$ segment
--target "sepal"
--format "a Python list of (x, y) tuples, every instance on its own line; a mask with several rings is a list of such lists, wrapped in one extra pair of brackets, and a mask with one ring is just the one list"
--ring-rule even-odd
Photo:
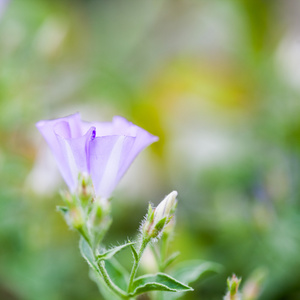
[(129, 246), (131, 247), (131, 250), (135, 261), (137, 262), (139, 258), (138, 259), (138, 254), (134, 246), (133, 245)]
[(124, 245), (114, 247), (108, 250), (101, 254), (97, 255), (96, 259), (98, 260), (96, 261), (107, 260), (111, 259), (114, 255), (123, 250), (129, 246), (131, 246), (136, 243), (132, 242), (128, 242), (130, 243), (122, 244)]
[(65, 217), (68, 212), (69, 212), (69, 208), (65, 206), (58, 206), (56, 207), (57, 211), (58, 211)]

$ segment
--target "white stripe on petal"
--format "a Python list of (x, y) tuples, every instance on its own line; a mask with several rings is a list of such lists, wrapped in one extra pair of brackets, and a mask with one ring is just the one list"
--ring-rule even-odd
[[(111, 185), (114, 184), (118, 174), (120, 162), (121, 157), (125, 138), (125, 136), (120, 136), (117, 140), (111, 152), (105, 168), (99, 188), (100, 191), (107, 191), (107, 193), (110, 193)], [(106, 196), (108, 195), (103, 195)]]
[(70, 188), (73, 192), (77, 185), (78, 175), (79, 171), (73, 154), (72, 150), (68, 142), (63, 138), (59, 136), (57, 136), (57, 138), (61, 146), (61, 148), (65, 150), (65, 151), (62, 152), (64, 156), (64, 157), (67, 161), (67, 164), (69, 168), (70, 172), (72, 176), (73, 182), (72, 186)]

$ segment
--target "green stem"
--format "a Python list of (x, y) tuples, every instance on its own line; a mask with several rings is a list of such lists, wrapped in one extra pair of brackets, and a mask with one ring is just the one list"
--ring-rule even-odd
[(105, 268), (105, 262), (103, 261), (101, 261), (98, 263), (99, 269), (104, 280), (107, 286), (117, 295), (121, 298), (123, 299), (127, 299), (129, 298), (127, 294), (127, 293), (122, 290), (116, 285), (113, 282), (109, 276)]
[[(128, 294), (121, 289), (116, 285), (114, 283), (109, 276), (105, 268), (105, 263), (103, 260), (97, 263), (100, 272), (104, 281), (108, 287), (109, 288), (117, 295), (121, 298), (124, 299), (129, 299), (129, 298)], [(80, 231), (80, 229), (78, 229), (82, 236), (87, 242), (92, 249), (94, 258), (96, 261), (96, 255), (95, 250), (92, 246), (90, 240), (83, 229), (82, 227)]]
[(132, 289), (133, 282), (138, 268), (140, 263), (140, 261), (144, 251), (148, 244), (150, 240), (148, 237), (147, 239), (143, 239), (138, 253), (138, 257), (136, 261), (135, 259), (131, 272), (128, 287), (128, 293), (130, 293)]

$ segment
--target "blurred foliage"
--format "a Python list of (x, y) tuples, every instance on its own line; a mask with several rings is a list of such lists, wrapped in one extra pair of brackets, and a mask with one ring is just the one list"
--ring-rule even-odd
[[(88, 277), (88, 267), (80, 257), (76, 233), (69, 231), (54, 207), (61, 203), (58, 194), (60, 186), (53, 178), (53, 162), (43, 162), (45, 147), (34, 125), (37, 120), (60, 117), (80, 110), (85, 120), (109, 120), (115, 114), (122, 115), (160, 137), (160, 141), (141, 154), (114, 194), (113, 212), (115, 221), (106, 240), (107, 244), (133, 237), (150, 200), (156, 204), (173, 188), (179, 191), (178, 225), (173, 248), (182, 252), (180, 259), (202, 259), (216, 262), (225, 266), (222, 273), (195, 285), (195, 292), (185, 295), (183, 299), (222, 299), (226, 288), (226, 278), (234, 273), (243, 278), (242, 284), (260, 267), (269, 274), (262, 285), (260, 300), (299, 299), (300, 295), (300, 196), (300, 131), (299, 72), (300, 56), (294, 55), (299, 37), (299, 5), (296, 1), (226, 0), (107, 1), (93, 0), (11, 0), (0, 14), (0, 139), (0, 299), (35, 300), (100, 299), (97, 288)], [(124, 265), (129, 265), (130, 254), (120, 259)]]

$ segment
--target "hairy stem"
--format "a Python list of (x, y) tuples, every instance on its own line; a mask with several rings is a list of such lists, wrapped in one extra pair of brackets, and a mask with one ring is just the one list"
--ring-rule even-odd
[(136, 261), (135, 259), (131, 272), (128, 287), (128, 293), (130, 293), (132, 289), (133, 282), (138, 268), (140, 263), (140, 261), (144, 251), (148, 244), (150, 240), (151, 239), (143, 239), (138, 253), (138, 257)]
[(122, 290), (116, 285), (113, 282), (109, 276), (105, 268), (105, 262), (103, 261), (101, 261), (98, 263), (99, 269), (104, 280), (107, 286), (117, 295), (121, 298), (123, 299), (127, 299), (129, 298), (127, 294), (127, 293)]

